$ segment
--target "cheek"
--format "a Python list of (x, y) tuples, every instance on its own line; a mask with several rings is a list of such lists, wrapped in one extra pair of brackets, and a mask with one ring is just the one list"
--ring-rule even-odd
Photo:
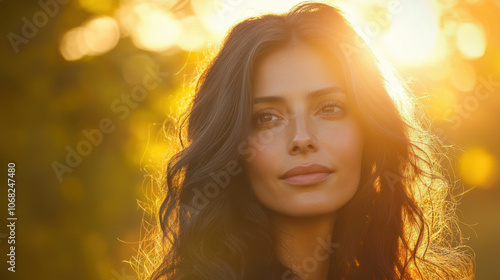
[(359, 173), (361, 168), (362, 154), (364, 142), (362, 131), (354, 121), (347, 122), (333, 130), (326, 130), (321, 138), (323, 141), (323, 147), (325, 147), (327, 153), (334, 156), (335, 163), (343, 173), (348, 173), (351, 175), (358, 175), (353, 178), (359, 177)]
[(258, 188), (265, 189), (271, 180), (275, 179), (280, 175), (277, 167), (279, 167), (281, 163), (279, 162), (283, 155), (284, 144), (280, 136), (275, 133), (265, 133), (263, 132), (252, 136), (249, 141), (249, 147), (253, 152), (253, 157), (246, 162), (247, 171), (251, 182), (252, 188), (257, 191)]

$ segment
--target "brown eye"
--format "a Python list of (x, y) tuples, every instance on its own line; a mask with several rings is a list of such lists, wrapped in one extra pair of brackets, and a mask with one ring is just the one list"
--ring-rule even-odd
[(322, 111), (325, 113), (334, 113), (339, 110), (339, 107), (330, 105), (323, 107)]
[(268, 114), (261, 114), (258, 118), (258, 119), (261, 123), (265, 123), (271, 121), (272, 119), (272, 115)]
[(344, 108), (342, 104), (337, 102), (331, 102), (326, 104), (321, 108), (320, 112), (324, 114), (334, 116), (338, 116), (344, 114)]
[(277, 115), (264, 111), (255, 115), (253, 123), (254, 123), (254, 126), (259, 127), (263, 127), (272, 123), (279, 117), (275, 116)]

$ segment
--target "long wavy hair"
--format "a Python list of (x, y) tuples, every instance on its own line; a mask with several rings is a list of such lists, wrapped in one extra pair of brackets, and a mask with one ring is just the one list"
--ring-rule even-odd
[(267, 54), (294, 43), (304, 44), (339, 61), (345, 76), (347, 91), (351, 96), (365, 136), (361, 179), (358, 191), (350, 201), (339, 210), (332, 239), (339, 244), (332, 256), (329, 279), (471, 279), (474, 273), (473, 252), (463, 244), (455, 212), (456, 198), (452, 193), (453, 186), (441, 167), (444, 155), (425, 118), (417, 99), (395, 75), (387, 72), (375, 55), (350, 25), (338, 8), (326, 4), (303, 2), (285, 14), (270, 14), (249, 18), (233, 26), (217, 52), (196, 79), (189, 97), (191, 102), (185, 114), (178, 120), (176, 130), (178, 150), (166, 160), (165, 168), (157, 179), (160, 189), (148, 209), (153, 217), (136, 259), (135, 267), (140, 279), (157, 280), (212, 279), (286, 279), (292, 270), (279, 261), (273, 233), (276, 229), (267, 211), (252, 192), (244, 167), (241, 146), (249, 137), (253, 72), (257, 61)]

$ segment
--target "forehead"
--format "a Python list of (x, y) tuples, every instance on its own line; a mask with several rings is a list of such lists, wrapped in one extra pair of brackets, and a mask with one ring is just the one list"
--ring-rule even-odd
[(310, 92), (320, 88), (333, 87), (345, 88), (343, 72), (339, 64), (334, 57), (304, 45), (291, 46), (274, 51), (261, 58), (256, 65), (254, 75), (252, 97), (259, 97), (271, 95), (281, 95), (300, 94)]

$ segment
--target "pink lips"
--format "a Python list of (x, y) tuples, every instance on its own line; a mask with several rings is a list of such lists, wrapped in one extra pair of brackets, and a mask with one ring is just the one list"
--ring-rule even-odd
[(289, 170), (280, 177), (283, 181), (289, 184), (296, 185), (304, 186), (316, 184), (326, 180), (334, 171), (325, 166), (317, 164), (311, 164), (309, 165), (296, 167)]

